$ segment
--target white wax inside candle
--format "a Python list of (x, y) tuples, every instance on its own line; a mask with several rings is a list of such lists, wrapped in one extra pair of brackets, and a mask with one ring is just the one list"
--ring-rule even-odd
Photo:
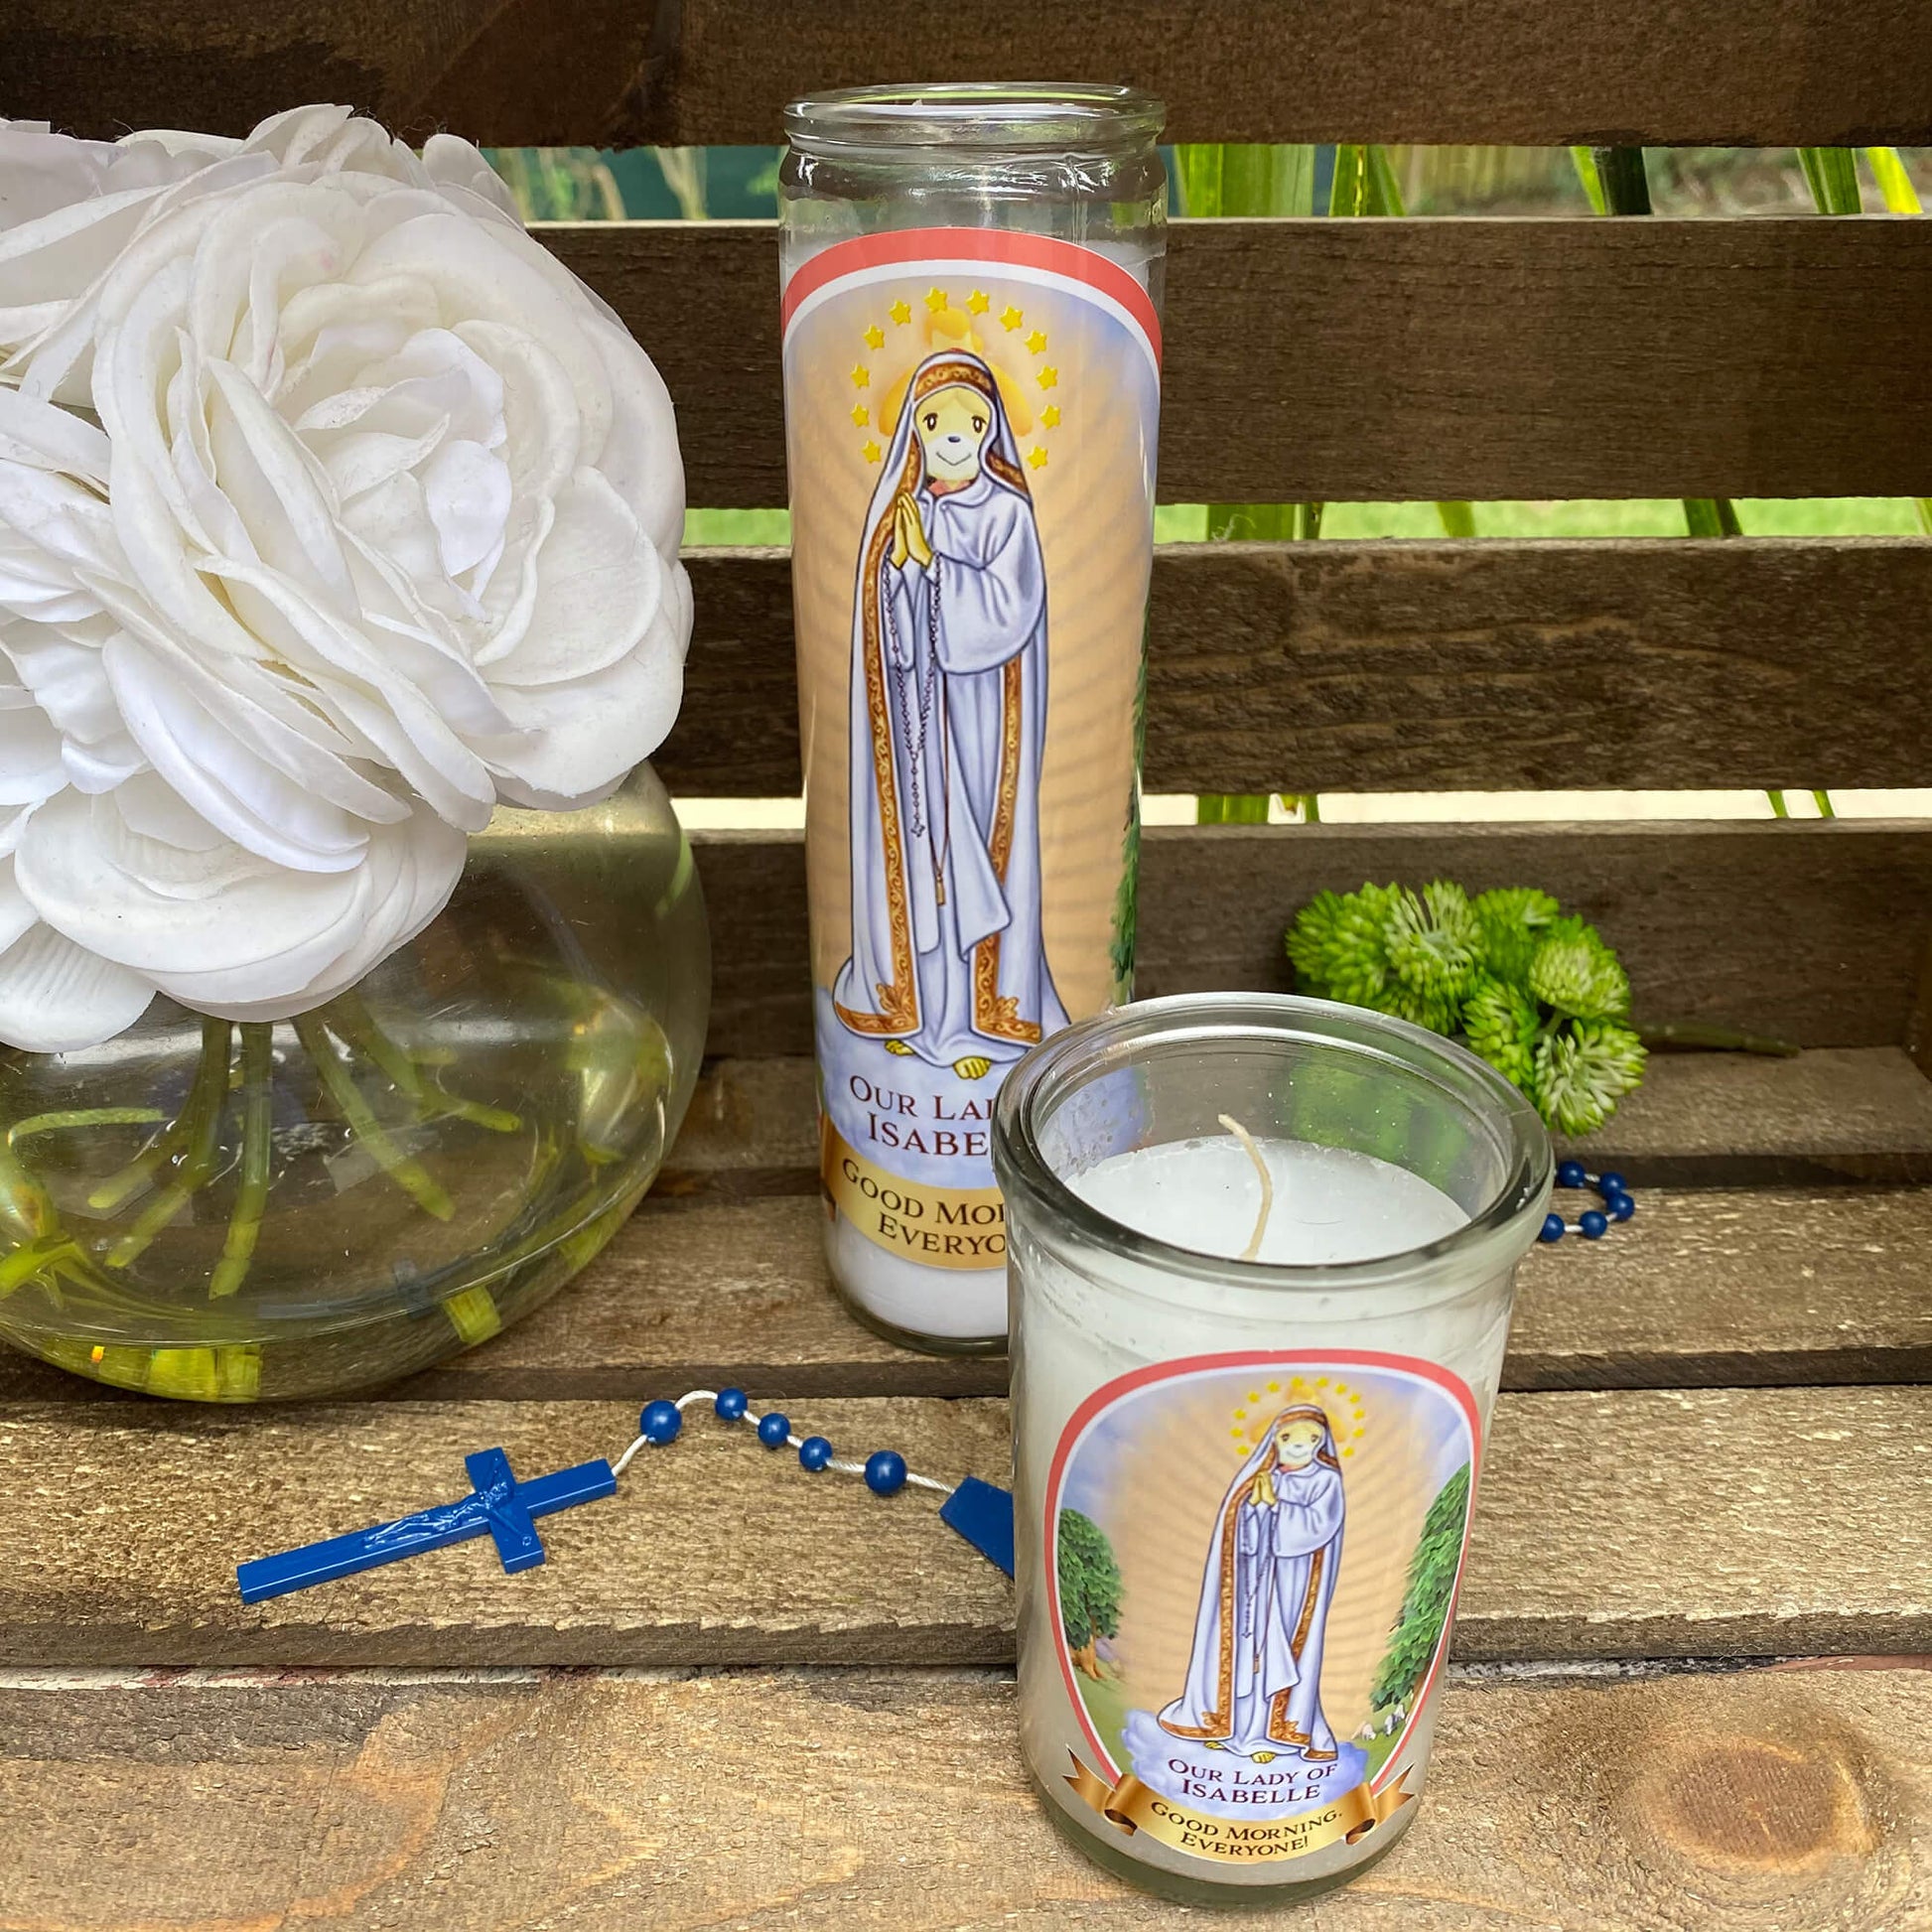
[(829, 1223), (828, 1254), (836, 1278), (849, 1296), (876, 1318), (912, 1335), (980, 1342), (1005, 1335), (1008, 1318), (1008, 1279), (1004, 1265), (983, 1271), (937, 1268), (893, 1254), (873, 1241), (844, 1215), (835, 1211)]
[[(1342, 1263), (1397, 1254), (1431, 1243), (1465, 1225), (1468, 1217), (1454, 1201), (1418, 1174), (1368, 1155), (1285, 1138), (1256, 1141), (1273, 1182), (1273, 1201), (1258, 1254), (1259, 1261), (1290, 1264)], [(1246, 1146), (1231, 1134), (1134, 1149), (1067, 1177), (1067, 1183), (1081, 1198), (1116, 1221), (1173, 1245), (1216, 1256), (1240, 1257), (1252, 1237), (1263, 1198), (1260, 1179)]]

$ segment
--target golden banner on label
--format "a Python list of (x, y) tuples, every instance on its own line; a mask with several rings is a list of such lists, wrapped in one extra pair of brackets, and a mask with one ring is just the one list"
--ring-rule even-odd
[(1007, 1249), (1004, 1202), (998, 1188), (950, 1189), (917, 1182), (890, 1173), (850, 1147), (827, 1116), (821, 1113), (821, 1177), (827, 1197), (874, 1244), (923, 1265), (964, 1270), (1004, 1269)]
[(1211, 1816), (1163, 1795), (1130, 1773), (1112, 1787), (1069, 1751), (1074, 1773), (1064, 1780), (1084, 1803), (1130, 1837), (1140, 1830), (1172, 1848), (1214, 1861), (1245, 1863), (1299, 1858), (1339, 1841), (1356, 1842), (1415, 1798), (1403, 1789), (1408, 1769), (1379, 1794), (1361, 1782), (1328, 1804), (1288, 1819), (1245, 1821)]

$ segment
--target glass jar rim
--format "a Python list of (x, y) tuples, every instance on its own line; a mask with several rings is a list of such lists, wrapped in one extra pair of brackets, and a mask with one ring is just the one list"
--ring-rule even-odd
[(1107, 153), (1127, 151), (1153, 143), (1166, 121), (1166, 103), (1141, 89), (1113, 83), (992, 82), (967, 81), (860, 86), (828, 90), (791, 100), (782, 113), (785, 134), (792, 147), (821, 154), (877, 150), (893, 154), (930, 150), (997, 151), (1021, 156), (1071, 149)]
[[(1532, 1240), (1554, 1178), (1554, 1155), (1545, 1125), (1528, 1099), (1495, 1068), (1440, 1034), (1372, 1010), (1288, 994), (1209, 993), (1172, 996), (1109, 1010), (1069, 1027), (1036, 1047), (1008, 1075), (995, 1104), (992, 1145), (1000, 1185), (1067, 1227), (1080, 1242), (1165, 1275), (1232, 1288), (1305, 1294), (1382, 1288), (1495, 1253), (1498, 1266), (1513, 1262)], [(1152, 1035), (1165, 1040), (1298, 1039), (1342, 1048), (1433, 1079), (1491, 1117), (1505, 1153), (1504, 1175), (1492, 1195), (1452, 1232), (1420, 1246), (1346, 1262), (1304, 1264), (1250, 1261), (1179, 1246), (1116, 1220), (1080, 1197), (1046, 1159), (1038, 1134), (1040, 1116), (1066, 1093), (1077, 1070), (1127, 1062), (1132, 1044)]]

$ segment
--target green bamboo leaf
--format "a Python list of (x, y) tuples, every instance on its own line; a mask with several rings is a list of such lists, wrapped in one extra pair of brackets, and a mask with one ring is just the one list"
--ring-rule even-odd
[(1195, 821), (1199, 824), (1267, 824), (1269, 817), (1270, 795), (1204, 793), (1197, 796)]
[(1683, 499), (1688, 532), (1692, 537), (1715, 538), (1738, 536), (1742, 534), (1734, 507), (1728, 499)]
[(1641, 147), (1614, 147), (1596, 146), (1591, 151), (1593, 171), (1606, 213), (1615, 216), (1650, 215), (1652, 207), (1643, 153)]
[(1315, 149), (1308, 144), (1177, 144), (1174, 150), (1175, 168), (1181, 192), (1181, 211), (1188, 216), (1306, 216), (1312, 213)]
[(1328, 213), (1331, 217), (1356, 216), (1367, 212), (1368, 183), (1366, 149), (1358, 144), (1339, 144), (1335, 147)]
[(1572, 145), (1569, 150), (1579, 179), (1593, 213), (1600, 216), (1609, 212), (1601, 179), (1596, 168), (1593, 151), (1588, 145)]
[(1829, 216), (1863, 213), (1863, 199), (1857, 175), (1855, 154), (1852, 149), (1831, 147), (1802, 147), (1798, 149), (1801, 166), (1819, 211)]
[(1887, 210), (1892, 213), (1915, 214), (1922, 212), (1920, 199), (1896, 149), (1891, 147), (1868, 147), (1863, 151)]
[(1343, 144), (1337, 145), (1329, 208), (1330, 216), (1404, 216), (1407, 207), (1385, 148), (1380, 145)]

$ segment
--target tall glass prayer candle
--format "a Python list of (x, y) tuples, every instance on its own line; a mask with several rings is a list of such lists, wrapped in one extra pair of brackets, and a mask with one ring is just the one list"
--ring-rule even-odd
[(1306, 999), (1228, 994), (1151, 1001), (1077, 1025), (1034, 1052), (1005, 1084), (996, 1110), (994, 1159), (1011, 1214), (1021, 1721), (1025, 1753), (1055, 1822), (1097, 1861), (1152, 1888), (1204, 1903), (1305, 1895), (1339, 1883), (1390, 1847), (1410, 1822), (1426, 1774), (1466, 1533), (1510, 1320), (1515, 1267), (1540, 1226), (1552, 1183), (1552, 1150), (1533, 1108), (1490, 1067), (1434, 1034), (1369, 1012)]
[(949, 1352), (1002, 1347), (1007, 1321), (1005, 1213), (989, 1158), (994, 1097), (1009, 1067), (1044, 1036), (1131, 994), (1139, 821), (1139, 737), (1160, 378), (1160, 301), (1166, 207), (1158, 101), (1121, 87), (951, 86), (853, 89), (794, 102), (781, 181), (783, 354), (826, 1230), (833, 1280), (860, 1316), (900, 1341)]

